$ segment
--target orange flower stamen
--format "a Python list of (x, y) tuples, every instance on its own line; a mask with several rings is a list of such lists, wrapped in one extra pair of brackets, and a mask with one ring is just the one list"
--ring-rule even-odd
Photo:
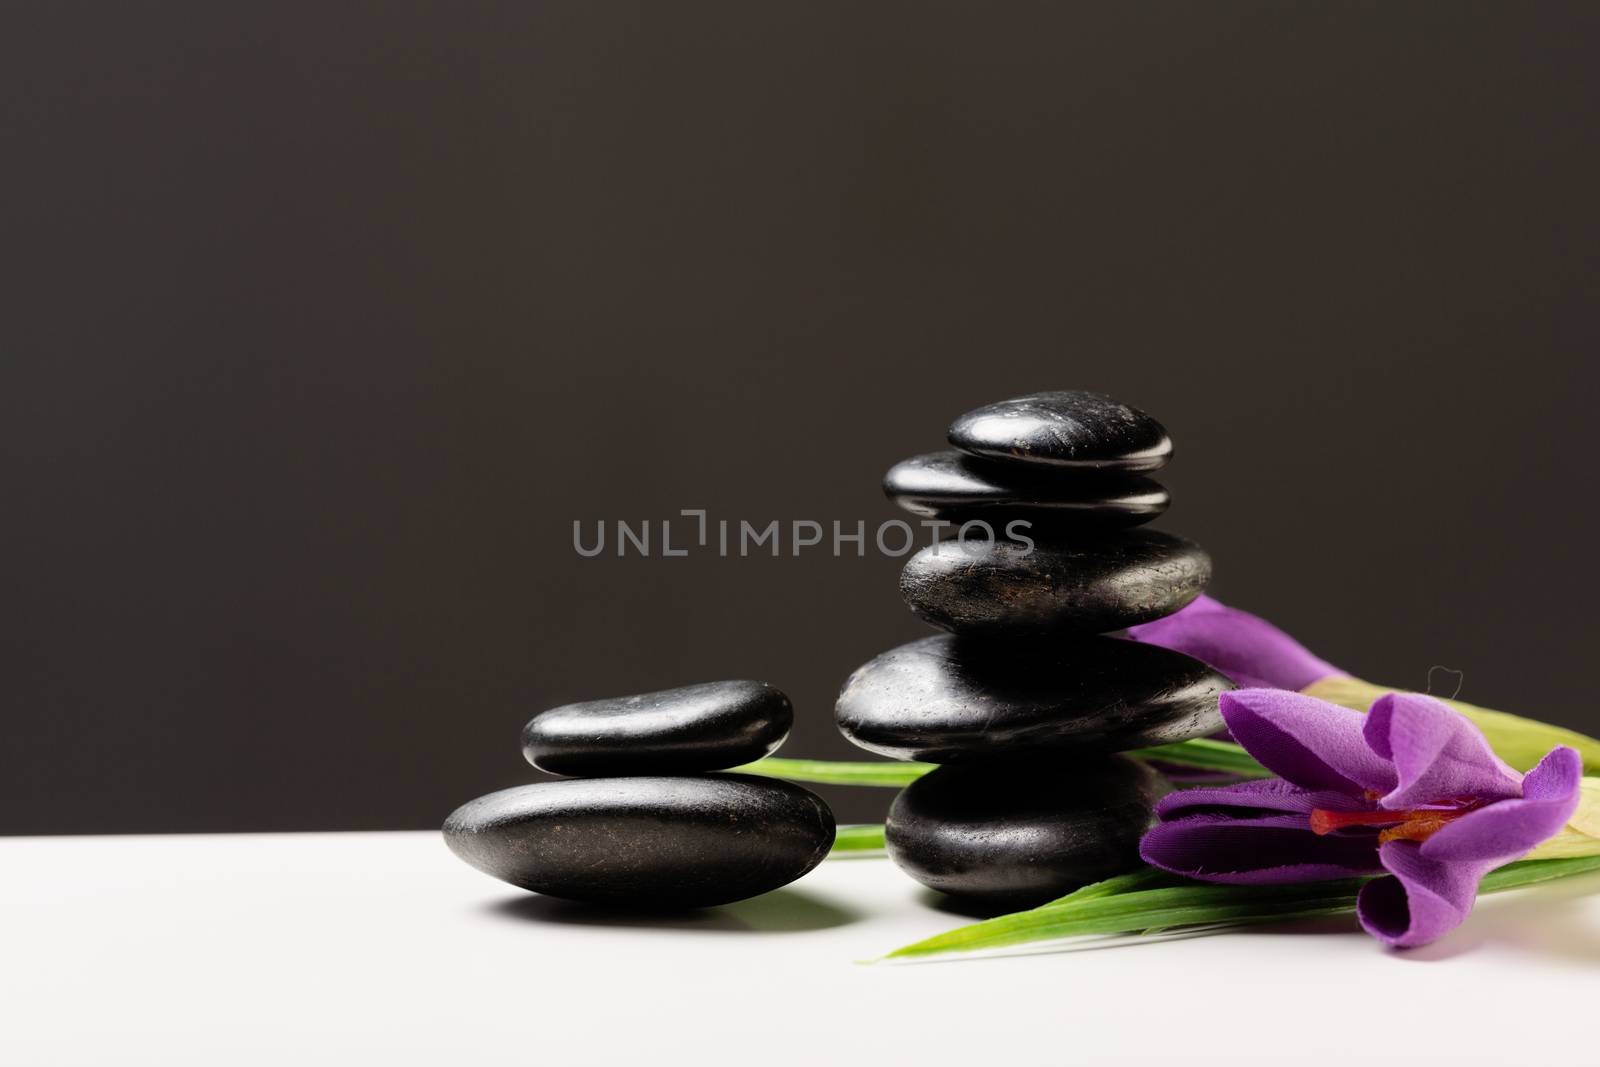
[(1314, 808), (1310, 816), (1310, 827), (1314, 834), (1325, 835), (1351, 826), (1378, 826), (1387, 828), (1380, 832), (1378, 839), (1380, 843), (1398, 840), (1423, 841), (1452, 821), (1471, 810), (1468, 806), (1454, 809), (1434, 808), (1399, 810), (1376, 810), (1345, 812)]

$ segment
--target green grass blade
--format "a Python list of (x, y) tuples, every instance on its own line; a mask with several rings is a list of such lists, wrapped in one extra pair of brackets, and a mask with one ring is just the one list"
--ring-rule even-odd
[(883, 850), (885, 846), (885, 827), (881, 824), (856, 824), (839, 826), (830, 854), (843, 854), (864, 853)]
[(1513, 889), (1559, 878), (1600, 870), (1600, 857), (1589, 856), (1559, 859), (1523, 861), (1506, 865), (1487, 874), (1480, 884), (1479, 894)]
[[(837, 761), (781, 758), (769, 758), (734, 768), (732, 772), (771, 776), (799, 782), (903, 788), (933, 769), (933, 764), (905, 761)], [(1244, 777), (1267, 777), (1271, 775), (1236, 744), (1208, 739), (1194, 740), (1132, 751), (1129, 755)]]
[(933, 764), (892, 761), (833, 761), (779, 758), (768, 758), (734, 768), (731, 773), (755, 774), (808, 783), (889, 787), (902, 788), (933, 769)]
[[(885, 959), (920, 958), (955, 952), (970, 952), (1066, 938), (1199, 926), (1260, 924), (1351, 913), (1355, 909), (1356, 895), (1366, 878), (1283, 886), (1229, 886), (1192, 882), (1172, 886), (1062, 900), (1031, 910), (1000, 917), (953, 930), (893, 951)], [(1496, 892), (1600, 870), (1600, 856), (1517, 862), (1490, 873), (1482, 882), (1480, 893)]]
[[(769, 758), (734, 768), (732, 772), (771, 776), (799, 782), (903, 788), (934, 768), (933, 764), (905, 761), (837, 761), (781, 758)], [(1266, 777), (1271, 775), (1238, 745), (1209, 739), (1194, 740), (1132, 751), (1129, 755), (1244, 777)]]
[(1171, 764), (1215, 771), (1245, 778), (1259, 778), (1272, 777), (1272, 773), (1263, 767), (1238, 744), (1205, 738), (1200, 738), (1177, 743), (1135, 750), (1126, 754), (1145, 759), (1156, 760)]
[(893, 951), (885, 958), (905, 958), (990, 949), (1077, 936), (1129, 933), (1158, 927), (1167, 928), (1223, 922), (1238, 923), (1263, 915), (1276, 919), (1326, 913), (1325, 909), (1352, 906), (1359, 881), (1342, 881), (1300, 886), (1254, 887), (1220, 886), (1198, 883), (1093, 898), (1076, 904), (1052, 905), (999, 917), (954, 930)]
[(1162, 883), (1178, 884), (1181, 879), (1157, 868), (1145, 866), (1136, 871), (1114, 877), (1084, 886), (1075, 891), (1032, 910), (1062, 907), (1101, 897), (1112, 896), (1153, 887)]

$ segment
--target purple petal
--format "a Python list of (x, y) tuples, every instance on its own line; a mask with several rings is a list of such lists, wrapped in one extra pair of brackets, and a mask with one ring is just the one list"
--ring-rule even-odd
[(1381, 808), (1404, 809), (1469, 797), (1494, 800), (1522, 796), (1521, 776), (1497, 757), (1476, 725), (1435, 699), (1418, 694), (1389, 693), (1376, 700), (1367, 714), (1362, 733), (1371, 751), (1392, 762), (1398, 778), (1396, 787), (1379, 801)]
[(1250, 781), (1227, 786), (1187, 788), (1166, 795), (1156, 805), (1156, 814), (1164, 820), (1203, 812), (1211, 814), (1258, 812), (1264, 815), (1272, 812), (1307, 815), (1315, 808), (1338, 810), (1355, 810), (1363, 806), (1346, 794), (1332, 791), (1308, 791), (1278, 778)]
[(1182, 610), (1162, 619), (1128, 628), (1128, 636), (1137, 641), (1163, 646), (1192, 656), (1216, 668), (1242, 686), (1300, 690), (1321, 678), (1345, 673), (1312, 654), (1292, 638), (1262, 618), (1226, 606), (1204, 594)]
[(1469, 863), (1443, 862), (1425, 857), (1415, 841), (1391, 841), (1378, 848), (1382, 866), (1395, 877), (1374, 879), (1358, 893), (1357, 912), (1363, 927), (1374, 937), (1394, 947), (1413, 947), (1429, 943), (1458, 926), (1471, 911), (1479, 883), (1486, 872), (1499, 864), (1493, 862)]
[(1421, 843), (1421, 855), (1425, 860), (1454, 863), (1492, 861), (1492, 867), (1515, 860), (1561, 830), (1578, 806), (1583, 766), (1580, 754), (1562, 745), (1552, 750), (1523, 780), (1523, 798), (1499, 801), (1472, 812), (1446, 825)]
[[(1553, 748), (1522, 780), (1522, 797), (1529, 801), (1561, 800), (1570, 802), (1575, 810), (1581, 794), (1584, 766), (1582, 754), (1565, 745)], [(1563, 821), (1571, 817), (1572, 810), (1563, 815)]]
[(1222, 815), (1196, 815), (1156, 825), (1141, 839), (1140, 856), (1149, 864), (1188, 877), (1230, 884), (1279, 884), (1345, 878), (1380, 870), (1375, 837), (1318, 836), (1310, 832), (1306, 816), (1280, 815), (1243, 819)]
[(1369, 748), (1362, 735), (1363, 714), (1304, 695), (1277, 689), (1248, 689), (1220, 694), (1221, 713), (1234, 738), (1260, 763), (1294, 785), (1313, 791), (1334, 791), (1358, 797), (1367, 792), (1387, 793), (1397, 785), (1393, 767)]

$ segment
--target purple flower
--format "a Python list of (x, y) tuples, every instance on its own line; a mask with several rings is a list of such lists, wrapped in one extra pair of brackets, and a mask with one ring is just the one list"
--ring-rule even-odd
[(1331, 676), (1344, 676), (1344, 672), (1317, 657), (1284, 632), (1258, 616), (1229, 607), (1204, 594), (1176, 614), (1128, 629), (1127, 634), (1136, 641), (1164, 646), (1199, 659), (1232, 678), (1240, 686), (1301, 690), (1315, 682)]
[(1357, 914), (1368, 933), (1392, 946), (1411, 947), (1432, 941), (1460, 924), (1471, 910), (1480, 878), (1561, 831), (1578, 804), (1582, 762), (1577, 752), (1562, 745), (1553, 749), (1524, 777), (1498, 759), (1474, 725), (1435, 699), (1415, 694), (1387, 694), (1364, 714), (1281, 689), (1246, 689), (1222, 694), (1221, 714), (1236, 740), (1279, 778), (1170, 794), (1156, 806), (1160, 822), (1142, 839), (1141, 854), (1152, 865), (1196, 879), (1237, 884), (1289, 883), (1388, 873), (1361, 888)]

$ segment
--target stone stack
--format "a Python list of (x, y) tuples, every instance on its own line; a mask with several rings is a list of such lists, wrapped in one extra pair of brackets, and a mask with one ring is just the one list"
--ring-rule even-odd
[(470, 865), (521, 888), (562, 898), (653, 909), (702, 907), (735, 901), (779, 888), (806, 873), (825, 857), (835, 838), (835, 822), (824, 801), (799, 786), (768, 778), (715, 772), (758, 760), (776, 750), (792, 728), (793, 708), (782, 691), (759, 681), (722, 681), (651, 693), (560, 706), (536, 714), (523, 729), (523, 754), (535, 767), (568, 779), (520, 786), (479, 797), (454, 811), (442, 828), (449, 848)]
[(858, 669), (845, 683), (835, 708), (838, 727), (855, 745), (890, 757), (941, 764), (897, 797), (886, 824), (889, 854), (910, 876), (939, 891), (1000, 906), (1027, 906), (1133, 867), (1160, 780), (1142, 764), (1117, 753), (1207, 735), (1221, 727), (1217, 698), (1231, 683), (1204, 663), (1166, 649), (1104, 635), (1174, 613), (1199, 595), (1211, 575), (1208, 554), (1183, 537), (1137, 528), (1164, 512), (1170, 500), (1165, 488), (1144, 475), (1168, 462), (1173, 447), (1164, 428), (1148, 415), (1105, 396), (1083, 392), (1047, 392), (995, 403), (960, 416), (948, 430), (953, 450), (909, 459), (889, 470), (884, 485), (889, 498), (913, 513), (956, 523), (962, 536), (929, 546), (907, 560), (899, 588), (910, 609), (943, 632), (886, 652)]

